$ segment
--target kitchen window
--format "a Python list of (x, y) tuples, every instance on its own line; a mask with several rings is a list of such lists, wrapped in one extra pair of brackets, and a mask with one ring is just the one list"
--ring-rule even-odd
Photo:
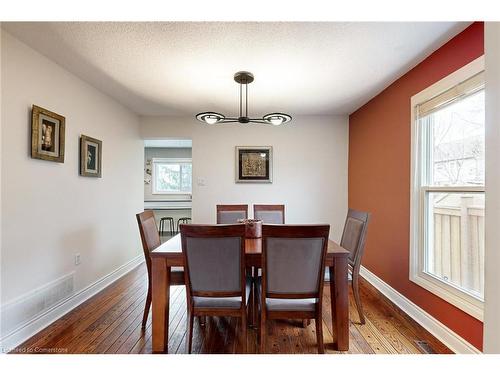
[(179, 159), (157, 158), (153, 158), (152, 162), (153, 166), (152, 171), (152, 179), (153, 183), (152, 190), (152, 194), (191, 194), (192, 190), (192, 163), (191, 159)]

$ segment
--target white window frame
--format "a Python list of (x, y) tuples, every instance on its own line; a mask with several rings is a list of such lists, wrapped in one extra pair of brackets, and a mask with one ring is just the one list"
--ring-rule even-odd
[(184, 164), (188, 163), (192, 165), (192, 158), (152, 158), (152, 194), (159, 195), (191, 195), (192, 191), (187, 192), (183, 191), (167, 192), (162, 191), (158, 191), (156, 185), (156, 168), (155, 164)]
[[(416, 109), (418, 105), (444, 92), (484, 70), (484, 55), (475, 60), (412, 97), (411, 102), (411, 175), (410, 208), (410, 265), (409, 276), (410, 280), (479, 320), (483, 321), (484, 300), (436, 277), (424, 271), (425, 244), (427, 240), (425, 228), (425, 217), (426, 213), (425, 200), (425, 192), (453, 191), (464, 192), (464, 187), (425, 187), (422, 183), (422, 170), (426, 167), (420, 165), (421, 156), (423, 152), (428, 154), (427, 150), (423, 150), (424, 145), (422, 141), (423, 131), (419, 126)], [(467, 191), (484, 192), (484, 187), (466, 187)]]

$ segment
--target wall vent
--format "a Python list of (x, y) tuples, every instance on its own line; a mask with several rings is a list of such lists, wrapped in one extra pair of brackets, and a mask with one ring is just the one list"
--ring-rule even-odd
[[(45, 313), (61, 303), (74, 293), (74, 272), (73, 272), (42, 286), (32, 291), (14, 299), (3, 305), (1, 310), (1, 323), (2, 331), (0, 335), (4, 337), (27, 323), (31, 320)], [(4, 332), (5, 327), (8, 327), (9, 332)]]

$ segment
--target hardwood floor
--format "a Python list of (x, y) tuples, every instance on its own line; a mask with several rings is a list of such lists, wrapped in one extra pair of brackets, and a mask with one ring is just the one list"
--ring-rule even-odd
[[(19, 346), (14, 352), (27, 353), (151, 353), (151, 314), (145, 331), (140, 328), (147, 287), (146, 265), (142, 264), (119, 280)], [(352, 296), (350, 294), (350, 349), (348, 353), (382, 354), (411, 353), (452, 353), (449, 349), (396, 307), (363, 279), (360, 288), (366, 319), (366, 325), (360, 325)], [(206, 324), (202, 327), (196, 318), (193, 339), (193, 353), (227, 353), (240, 352), (238, 337), (235, 336), (238, 320), (234, 318), (207, 318)], [(301, 322), (277, 321), (268, 323), (268, 353), (317, 353), (314, 322), (304, 329)], [(176, 285), (171, 290), (169, 353), (185, 353), (186, 339), (186, 316), (185, 287)], [(329, 292), (325, 287), (323, 326), (326, 353), (341, 353), (332, 350), (332, 333)], [(250, 353), (257, 353), (256, 331), (249, 328), (247, 345)]]

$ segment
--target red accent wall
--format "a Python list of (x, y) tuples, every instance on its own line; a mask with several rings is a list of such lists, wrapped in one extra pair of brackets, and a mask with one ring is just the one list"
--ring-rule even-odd
[(479, 349), (482, 349), (483, 324), (474, 318), (409, 280), (410, 140), (410, 98), (414, 95), (480, 56), (484, 54), (484, 23), (476, 22), (448, 42), (366, 104), (349, 116), (349, 150), (348, 195), (349, 207), (370, 211), (373, 215), (369, 228), (363, 265), (399, 292)]

